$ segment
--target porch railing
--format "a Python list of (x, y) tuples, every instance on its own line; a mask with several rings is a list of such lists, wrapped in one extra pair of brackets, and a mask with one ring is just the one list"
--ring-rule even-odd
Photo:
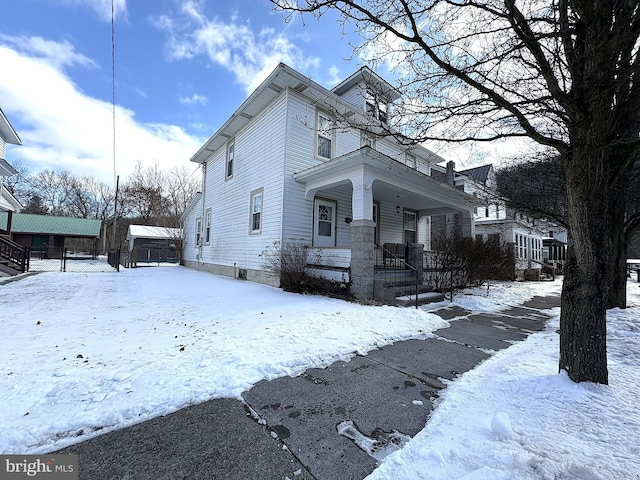
[(26, 272), (29, 268), (29, 248), (21, 245), (4, 236), (0, 236), (0, 261), (10, 269), (20, 272)]
[(416, 308), (420, 307), (418, 298), (419, 287), (422, 283), (422, 259), (420, 258), (418, 262), (411, 262), (413, 256), (412, 247), (408, 244), (402, 244), (386, 243), (382, 245), (376, 244), (375, 251), (375, 272), (376, 277), (382, 280), (385, 287), (395, 289), (402, 295), (410, 298), (414, 295)]

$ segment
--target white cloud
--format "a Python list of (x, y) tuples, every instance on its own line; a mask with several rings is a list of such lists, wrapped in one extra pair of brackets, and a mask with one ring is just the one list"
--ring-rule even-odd
[[(7, 36), (0, 39), (0, 63), (10, 75), (0, 75), (0, 94), (3, 109), (21, 137), (23, 146), (11, 148), (11, 158), (22, 159), (35, 173), (44, 169), (68, 170), (77, 175), (90, 175), (99, 180), (111, 183), (114, 177), (113, 164), (112, 105), (108, 102), (89, 97), (78, 88), (63, 69), (70, 64), (95, 67), (95, 63), (78, 54), (70, 43), (64, 42), (56, 47), (54, 42), (45, 42), (48, 48), (24, 52), (11, 48), (16, 42), (7, 42)], [(178, 164), (186, 164), (202, 141), (190, 136), (180, 127), (162, 124), (146, 124), (138, 122), (133, 111), (117, 106), (116, 113), (116, 174), (126, 177), (139, 159), (146, 165), (156, 160), (162, 168), (169, 168)], [(26, 45), (41, 45), (40, 40), (26, 39)]]
[(196, 93), (192, 95), (187, 97), (180, 97), (179, 99), (180, 103), (181, 103), (188, 106), (200, 104), (201, 105), (206, 105), (207, 101), (207, 97)]
[(10, 36), (0, 34), (0, 43), (10, 46), (16, 51), (24, 54), (27, 56), (41, 59), (50, 63), (58, 68), (77, 66), (81, 66), (95, 68), (99, 66), (91, 59), (77, 52), (72, 44), (67, 41), (58, 42), (49, 40), (36, 36)]
[(93, 10), (102, 21), (109, 22), (111, 21), (112, 11), (112, 5), (114, 18), (127, 17), (127, 0), (113, 0), (113, 5), (111, 0), (50, 0), (50, 2), (59, 4), (76, 6)]
[(191, 59), (202, 56), (234, 73), (237, 81), (250, 94), (281, 61), (295, 68), (304, 71), (319, 66), (320, 59), (316, 57), (309, 57), (287, 37), (284, 32), (277, 32), (271, 28), (264, 28), (256, 33), (250, 23), (241, 21), (234, 16), (229, 23), (216, 18), (208, 19), (203, 12), (205, 4), (201, 1), (192, 0), (181, 3), (177, 14), (159, 16), (153, 23), (167, 34), (167, 48), (170, 58), (178, 60)]

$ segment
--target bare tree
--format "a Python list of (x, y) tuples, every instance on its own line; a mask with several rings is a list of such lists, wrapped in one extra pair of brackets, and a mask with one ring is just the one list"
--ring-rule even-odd
[(3, 177), (2, 182), (4, 186), (22, 205), (26, 205), (30, 201), (31, 197), (30, 193), (31, 189), (31, 185), (29, 181), (29, 168), (20, 160), (10, 162), (15, 171), (16, 170), (17, 174), (5, 177)]
[(121, 189), (121, 203), (130, 209), (130, 215), (137, 218), (145, 225), (162, 225), (168, 205), (168, 201), (164, 195), (165, 175), (157, 163), (144, 167), (142, 163), (138, 161), (131, 175)]
[(640, 149), (640, 58), (638, 54), (640, 31), (640, 6), (636, 0), (550, 0), (486, 0), (370, 0), (270, 0), (278, 11), (321, 16), (330, 9), (340, 11), (345, 27), (353, 27), (362, 35), (363, 43), (355, 49), (374, 64), (384, 62), (395, 65), (400, 87), (411, 99), (399, 106), (392, 127), (415, 140), (486, 141), (510, 137), (525, 137), (557, 151), (563, 159), (566, 177), (569, 256), (562, 297), (559, 367), (575, 381), (608, 382), (606, 347), (606, 312), (608, 292), (615, 272), (611, 265), (621, 253), (625, 201), (623, 193), (627, 179)]
[(169, 222), (166, 226), (175, 227), (181, 227), (180, 222), (180, 217), (186, 209), (194, 195), (200, 189), (200, 177), (198, 174), (198, 169), (194, 170), (182, 165), (175, 167), (169, 171), (165, 178), (165, 187), (169, 210), (168, 212)]

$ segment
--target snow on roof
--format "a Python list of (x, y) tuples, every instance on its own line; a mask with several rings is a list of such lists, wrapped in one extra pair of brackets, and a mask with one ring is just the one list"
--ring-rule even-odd
[(127, 234), (127, 239), (134, 238), (170, 238), (179, 237), (181, 234), (181, 229), (177, 228), (148, 226), (142, 225), (130, 225)]

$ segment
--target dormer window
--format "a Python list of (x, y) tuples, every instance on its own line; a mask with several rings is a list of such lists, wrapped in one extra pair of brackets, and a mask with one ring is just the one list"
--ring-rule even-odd
[(375, 141), (374, 137), (362, 131), (361, 136), (361, 146), (368, 146), (374, 149), (375, 149)]
[(388, 119), (387, 109), (387, 105), (379, 100), (372, 91), (368, 90), (366, 92), (365, 105), (365, 109), (367, 114), (379, 120), (384, 123), (387, 123)]

